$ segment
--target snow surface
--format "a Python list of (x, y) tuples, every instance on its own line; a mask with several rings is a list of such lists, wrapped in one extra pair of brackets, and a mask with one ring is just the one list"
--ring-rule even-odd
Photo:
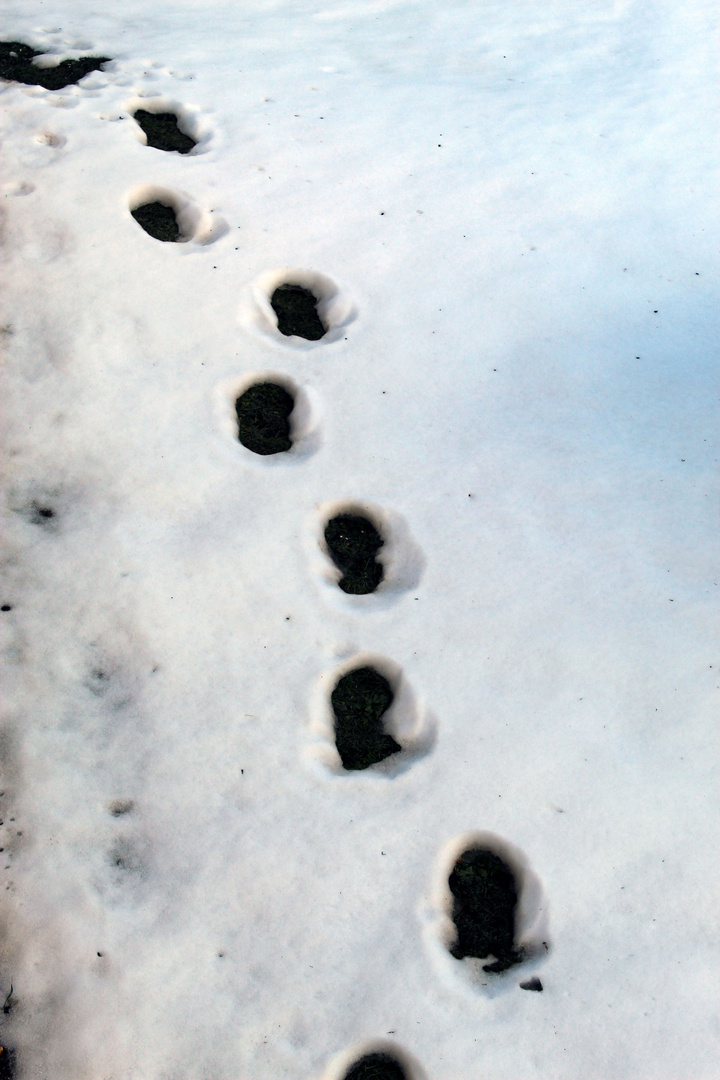
[[(88, 0), (2, 0), (3, 36), (64, 56), (109, 55), (115, 62), (62, 91), (2, 84), (6, 501), (2, 630), (4, 661), (1, 991), (14, 990), (1, 1033), (23, 1080), (303, 1080), (340, 1076), (362, 1045), (385, 1039), (407, 1056), (409, 1080), (703, 1079), (718, 1075), (716, 636), (717, 588), (717, 71), (711, 2), (424, 0), (243, 0), (92, 3)], [(464, 836), (489, 831), (519, 867), (526, 933), (542, 931), (549, 950), (493, 980), (446, 952), (447, 873)], [(347, 775), (338, 767), (327, 725), (332, 675), (366, 654), (382, 658), (403, 692), (398, 723), (418, 741), (405, 761)], [(320, 537), (328, 507), (367, 504), (392, 525), (396, 578), (370, 598), (340, 595)], [(228, 415), (233, 389), (270, 370), (303, 391), (296, 448), (282, 460), (261, 461), (235, 443)], [(321, 280), (336, 332), (314, 344), (282, 337), (268, 320), (267, 287), (288, 266)], [(200, 145), (187, 157), (148, 147), (128, 111), (144, 101), (177, 104)], [(130, 217), (133, 198), (148, 187), (171, 191), (193, 235), (175, 246), (152, 240)], [(536, 973), (545, 989), (529, 994), (517, 984)]]

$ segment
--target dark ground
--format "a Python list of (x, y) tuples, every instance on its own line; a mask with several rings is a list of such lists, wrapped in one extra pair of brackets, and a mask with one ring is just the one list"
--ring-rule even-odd
[(333, 561), (344, 574), (337, 585), (345, 592), (351, 594), (365, 594), (373, 592), (383, 579), (383, 566), (374, 558), (385, 542), (379, 532), (368, 519), (358, 514), (340, 514), (331, 519), (324, 530), (324, 537)]
[(132, 115), (147, 137), (147, 145), (156, 148), (170, 152), (175, 151), (181, 154), (187, 154), (195, 147), (196, 141), (179, 130), (177, 114), (169, 112), (165, 113), (154, 113), (143, 109), (139, 109)]
[(247, 448), (257, 454), (265, 456), (287, 451), (292, 447), (289, 418), (295, 406), (294, 398), (281, 386), (267, 381), (250, 386), (236, 401), (239, 441)]
[(487, 849), (467, 849), (458, 859), (449, 878), (449, 886), (454, 899), (452, 916), (457, 930), (457, 941), (449, 950), (457, 960), (468, 956), (483, 959), (492, 955), (496, 961), (483, 967), (486, 972), (502, 972), (522, 959), (515, 948), (515, 914), (517, 902), (517, 889), (513, 873), (500, 857)]
[(102, 64), (111, 61), (109, 57), (88, 57), (64, 60), (56, 66), (43, 69), (32, 63), (32, 59), (43, 54), (22, 42), (0, 42), (0, 79), (19, 82), (30, 85), (38, 85), (50, 90), (62, 89), (68, 85), (75, 84), (86, 75), (93, 71), (101, 69)]
[(149, 235), (158, 240), (165, 242), (178, 242), (180, 238), (180, 232), (175, 213), (171, 207), (157, 201), (144, 204), (131, 211), (132, 216)]
[(344, 768), (348, 770), (361, 770), (379, 762), (403, 748), (383, 730), (382, 717), (392, 703), (394, 696), (388, 681), (372, 667), (361, 667), (349, 672), (339, 680), (331, 696), (331, 702), (335, 717), (336, 744)]
[(344, 1075), (343, 1080), (406, 1080), (406, 1073), (397, 1061), (389, 1055), (384, 1053), (373, 1053), (363, 1057), (352, 1066)]
[(299, 336), (309, 340), (319, 340), (327, 332), (317, 313), (317, 299), (311, 291), (295, 284), (283, 284), (275, 290), (271, 298), (271, 305), (278, 318), (278, 329), (285, 336)]

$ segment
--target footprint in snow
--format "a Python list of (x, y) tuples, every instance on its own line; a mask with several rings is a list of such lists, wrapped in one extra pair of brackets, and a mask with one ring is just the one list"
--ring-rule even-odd
[(238, 438), (242, 445), (254, 453), (264, 456), (289, 451), (293, 445), (290, 435), (290, 418), (295, 406), (295, 400), (285, 387), (271, 382), (260, 382), (251, 386), (237, 398), (236, 407)]
[(222, 436), (226, 449), (232, 448), (232, 455), (252, 467), (296, 466), (317, 450), (321, 442), (320, 421), (322, 413), (322, 402), (312, 387), (295, 381), (282, 372), (268, 370), (227, 378), (214, 388), (215, 427)]
[(103, 64), (110, 62), (111, 58), (105, 57), (85, 57), (77, 59), (67, 59), (56, 64), (46, 66), (33, 63), (35, 58), (47, 55), (21, 42), (9, 41), (1, 41), (0, 46), (0, 79), (18, 82), (28, 85), (37, 85), (49, 90), (57, 90), (77, 83), (88, 74), (102, 69)]
[(270, 300), (273, 310), (277, 316), (277, 327), (280, 333), (287, 337), (296, 336), (312, 341), (318, 340), (326, 334), (327, 330), (320, 319), (317, 309), (319, 300), (311, 290), (301, 285), (288, 283), (278, 286), (274, 291)]
[(239, 312), (242, 323), (248, 328), (276, 342), (301, 350), (320, 348), (346, 337), (347, 327), (356, 317), (355, 306), (339, 284), (326, 275), (307, 269), (286, 267), (262, 274), (243, 291)]
[(311, 700), (309, 728), (318, 739), (308, 745), (308, 756), (323, 765), (330, 775), (341, 776), (373, 768), (374, 773), (392, 779), (405, 771), (415, 762), (432, 750), (437, 736), (437, 720), (417, 695), (400, 667), (388, 658), (373, 653), (356, 653), (320, 677)]
[[(513, 984), (506, 973), (517, 965), (539, 960), (548, 953), (547, 906), (541, 882), (520, 850), (501, 837), (489, 832), (471, 832), (455, 838), (444, 850), (437, 865), (434, 886), (429, 942), (434, 938), (433, 954), (446, 972), (461, 970), (475, 988), (490, 996), (503, 992)], [(543, 989), (534, 977), (520, 984), (523, 989)]]
[(367, 1041), (341, 1053), (335, 1057), (323, 1075), (323, 1080), (426, 1080), (426, 1075), (416, 1059), (399, 1046), (387, 1039), (375, 1039)]
[(159, 241), (176, 243), (180, 241), (181, 236), (176, 213), (171, 205), (155, 200), (155, 201), (142, 204), (131, 211), (132, 216), (146, 233)]
[(351, 670), (339, 679), (331, 695), (331, 702), (335, 720), (335, 742), (344, 769), (348, 771), (363, 770), (402, 750), (400, 744), (384, 730), (383, 717), (393, 703), (394, 695), (388, 680), (370, 665)]
[(508, 865), (491, 849), (472, 847), (462, 852), (456, 861), (449, 878), (449, 889), (453, 896), (452, 918), (456, 929), (456, 940), (449, 950), (452, 956), (459, 960), (469, 957), (484, 959), (493, 956), (493, 961), (483, 966), (483, 972), (500, 973), (523, 959), (515, 943), (515, 923), (518, 892), (514, 874)]
[(345, 593), (360, 595), (374, 592), (383, 579), (383, 565), (375, 558), (385, 542), (377, 528), (367, 517), (358, 513), (341, 513), (330, 519), (324, 529), (324, 539), (333, 562), (343, 572), (337, 586)]
[(151, 147), (170, 152), (177, 152), (184, 155), (190, 153), (197, 145), (196, 140), (180, 129), (178, 114), (169, 111), (163, 112), (139, 108), (131, 114), (146, 136), (146, 144)]
[(190, 242), (202, 245), (210, 244), (227, 231), (227, 224), (222, 218), (202, 209), (186, 194), (156, 185), (138, 185), (127, 194), (127, 206), (132, 217), (148, 235), (164, 243), (184, 244)]

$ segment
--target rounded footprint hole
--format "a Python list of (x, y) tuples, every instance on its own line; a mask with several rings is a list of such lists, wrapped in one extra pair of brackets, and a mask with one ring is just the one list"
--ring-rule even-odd
[(400, 751), (402, 747), (385, 729), (383, 717), (393, 703), (394, 697), (389, 681), (373, 667), (364, 666), (352, 670), (339, 679), (331, 695), (331, 702), (334, 715), (335, 744), (344, 769), (350, 771), (365, 769)]
[(485, 960), (493, 958), (483, 966), (483, 971), (499, 973), (514, 965), (522, 958), (515, 941), (515, 928), (518, 893), (514, 873), (505, 861), (490, 848), (470, 847), (463, 851), (456, 861), (448, 880), (449, 888), (453, 898), (452, 918), (456, 931), (456, 940), (450, 948), (451, 955), (460, 960), (469, 957)]
[(285, 388), (274, 382), (267, 382), (254, 383), (236, 399), (236, 409), (239, 441), (248, 449), (257, 454), (265, 456), (289, 451), (293, 443), (290, 437), (290, 417), (295, 405), (294, 398)]
[(359, 513), (346, 512), (335, 515), (327, 522), (323, 534), (328, 553), (342, 574), (337, 584), (343, 592), (355, 595), (373, 593), (383, 579), (383, 567), (376, 557), (384, 543), (383, 537), (369, 517)]
[(284, 283), (275, 289), (270, 299), (271, 306), (277, 317), (277, 326), (280, 333), (287, 337), (296, 336), (312, 341), (318, 340), (325, 335), (326, 330), (317, 313), (318, 297), (309, 289), (297, 284)]
[(227, 230), (226, 223), (220, 218), (202, 209), (183, 193), (153, 185), (141, 185), (131, 190), (127, 198), (128, 208), (133, 218), (148, 235), (161, 242), (182, 244), (191, 241), (200, 244), (210, 244)]
[(532, 871), (524, 854), (503, 839), (490, 833), (469, 833), (453, 841), (443, 853), (435, 886), (435, 905), (437, 918), (434, 929), (451, 963), (462, 962), (475, 985), (488, 985), (488, 977), (500, 976), (517, 965), (543, 956), (548, 950), (546, 927), (546, 905), (539, 880)]
[(245, 292), (241, 300), (240, 317), (244, 325), (279, 342), (301, 348), (308, 348), (343, 337), (346, 326), (355, 316), (355, 309), (347, 296), (333, 280), (323, 274), (299, 268), (285, 268), (262, 274)]
[[(16, 1074), (16, 1055), (14, 1049), (3, 1045), (1, 1049), (0, 1058), (0, 1080), (15, 1080)], [(12, 1010), (12, 1002), (7, 1002), (3, 1009), (4, 1014), (9, 1014)]]
[(407, 1080), (407, 1073), (395, 1056), (382, 1052), (375, 1052), (364, 1055), (347, 1069), (344, 1075), (344, 1080)]
[(163, 242), (177, 242), (188, 239), (181, 236), (176, 214), (174, 207), (158, 200), (142, 204), (131, 211), (133, 217), (145, 232), (154, 238)]
[(208, 122), (199, 109), (187, 106), (168, 98), (160, 97), (151, 98), (135, 97), (125, 102), (124, 108), (135, 122), (132, 129), (138, 140), (145, 145), (165, 151), (195, 156), (205, 151), (210, 140), (211, 130)]
[(378, 1039), (366, 1041), (336, 1056), (324, 1073), (323, 1080), (425, 1080), (425, 1074), (416, 1060), (402, 1048), (386, 1039)]
[(138, 108), (133, 114), (133, 118), (145, 134), (148, 146), (168, 152), (177, 152), (181, 154), (187, 154), (191, 152), (196, 144), (195, 140), (180, 130), (178, 123), (178, 115), (173, 112), (156, 112)]
[(311, 713), (311, 729), (320, 740), (310, 747), (310, 755), (337, 775), (361, 771), (380, 765), (380, 771), (389, 776), (397, 775), (417, 758), (428, 752), (434, 743), (436, 726), (433, 718), (419, 702), (399, 666), (386, 658), (372, 654), (359, 654), (321, 677), (317, 686)]
[(328, 597), (335, 601), (341, 598), (341, 603), (359, 606), (382, 606), (392, 601), (398, 593), (416, 586), (422, 574), (424, 559), (420, 550), (412, 539), (405, 520), (398, 513), (364, 502), (338, 501), (321, 505), (312, 522), (312, 536), (308, 533), (308, 544), (314, 538), (314, 548), (311, 553), (321, 580), (328, 586)]
[(310, 388), (300, 386), (283, 374), (275, 372), (261, 372), (225, 380), (216, 390), (216, 425), (222, 435), (225, 446), (240, 454), (247, 462), (255, 464), (289, 462), (294, 463), (315, 450), (319, 444), (318, 430), (319, 404), (315, 394)]

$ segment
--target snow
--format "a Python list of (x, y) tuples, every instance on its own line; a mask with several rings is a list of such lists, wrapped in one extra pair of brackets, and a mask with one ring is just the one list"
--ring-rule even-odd
[[(64, 90), (0, 83), (3, 146), (5, 487), (3, 654), (1, 991), (14, 990), (0, 1042), (15, 1050), (19, 1080), (336, 1079), (365, 1048), (393, 1046), (411, 1079), (711, 1080), (717, 1073), (717, 601), (717, 70), (712, 39), (714, 4), (597, 0), (496, 3), (414, 0), (125, 3), (101, 10), (87, 0), (3, 0), (3, 40), (21, 40), (57, 58), (105, 54), (115, 61)], [(446, 952), (448, 868), (467, 835), (491, 834), (519, 872), (523, 927), (538, 954), (494, 979)], [(372, 656), (395, 682), (397, 725), (416, 745), (368, 771), (344, 774), (332, 744), (328, 692), (350, 663)], [(233, 392), (271, 371), (299, 390), (298, 441), (285, 461), (260, 459), (232, 440)], [(364, 598), (344, 595), (320, 539), (328, 513), (365, 505), (388, 532), (386, 588)], [(288, 267), (319, 289), (332, 332), (314, 343), (278, 334), (267, 298)], [(129, 112), (140, 103), (182, 106), (181, 124), (201, 142), (189, 156), (149, 148)], [(149, 191), (171, 192), (190, 239), (173, 245), (152, 240), (130, 216), (135, 199)], [(518, 988), (537, 974), (543, 993)]]

